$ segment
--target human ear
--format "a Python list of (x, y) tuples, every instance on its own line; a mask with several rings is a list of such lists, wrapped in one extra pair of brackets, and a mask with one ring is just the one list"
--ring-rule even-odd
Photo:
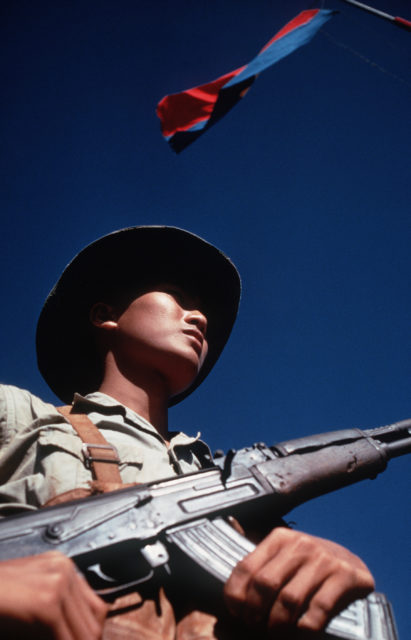
[(102, 302), (97, 302), (92, 306), (90, 310), (89, 317), (91, 322), (95, 327), (102, 328), (107, 328), (109, 329), (117, 327), (117, 315), (114, 308), (110, 305)]

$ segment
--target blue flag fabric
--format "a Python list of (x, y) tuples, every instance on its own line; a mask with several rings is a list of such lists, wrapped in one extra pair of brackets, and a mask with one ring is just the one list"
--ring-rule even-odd
[(268, 68), (311, 40), (324, 23), (329, 20), (336, 11), (320, 9), (304, 10), (290, 21), (269, 41), (251, 62), (207, 84), (164, 97), (157, 106), (157, 113), (161, 122), (162, 134), (175, 152), (179, 153), (223, 117), (245, 94), (260, 72)]

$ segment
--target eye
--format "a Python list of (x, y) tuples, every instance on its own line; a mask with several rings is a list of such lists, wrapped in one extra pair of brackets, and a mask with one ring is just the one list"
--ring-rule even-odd
[(201, 309), (202, 307), (201, 303), (197, 296), (193, 294), (181, 286), (170, 283), (161, 283), (158, 287), (158, 289), (172, 296), (177, 302), (181, 306), (188, 309)]

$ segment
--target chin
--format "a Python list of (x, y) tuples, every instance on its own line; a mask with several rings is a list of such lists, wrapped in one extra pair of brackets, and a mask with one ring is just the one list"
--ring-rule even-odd
[(175, 374), (175, 368), (172, 376), (170, 379), (171, 382), (170, 387), (171, 391), (170, 396), (171, 398), (185, 391), (192, 385), (196, 378), (201, 368), (198, 363), (189, 362), (191, 363), (187, 363), (183, 371), (183, 367), (179, 368), (179, 373), (178, 378)]

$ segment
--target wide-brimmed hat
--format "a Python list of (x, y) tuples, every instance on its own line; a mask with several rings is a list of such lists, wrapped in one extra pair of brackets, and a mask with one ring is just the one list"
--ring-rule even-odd
[(108, 302), (111, 296), (123, 292), (136, 290), (148, 282), (171, 280), (189, 288), (199, 295), (204, 306), (208, 321), (207, 334), (209, 346), (208, 354), (198, 375), (190, 387), (170, 400), (170, 405), (176, 404), (192, 392), (206, 377), (219, 357), (229, 336), (237, 314), (241, 288), (239, 275), (236, 268), (226, 255), (197, 235), (175, 227), (157, 226), (137, 226), (119, 230), (100, 238), (83, 249), (67, 266), (46, 300), (39, 318), (36, 339), (38, 364), (40, 371), (53, 392), (65, 403), (71, 403), (75, 391), (83, 395), (97, 390), (102, 380), (102, 367), (95, 346), (89, 315), (91, 306), (97, 301)]

